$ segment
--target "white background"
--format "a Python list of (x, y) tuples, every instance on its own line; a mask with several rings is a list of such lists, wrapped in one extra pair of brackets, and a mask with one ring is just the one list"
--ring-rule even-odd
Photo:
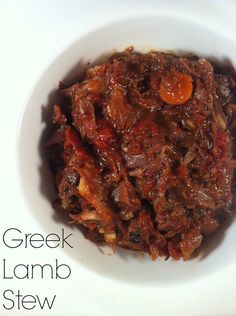
[[(123, 17), (159, 11), (183, 12), (187, 15), (191, 12), (195, 19), (204, 20), (211, 24), (217, 24), (226, 30), (230, 34), (235, 34), (236, 27), (235, 18), (236, 9), (235, 1), (199, 1), (138, 1), (113, 1), (109, 0), (97, 1), (54, 0), (28, 1), (6, 1), (0, 0), (0, 89), (1, 93), (0, 104), (1, 111), (0, 118), (0, 180), (1, 213), (0, 228), (1, 235), (8, 227), (18, 227), (25, 232), (44, 232), (36, 221), (33, 228), (27, 222), (27, 214), (20, 190), (16, 189), (17, 174), (16, 148), (20, 118), (26, 101), (39, 76), (50, 62), (65, 48), (84, 34), (100, 25)], [(2, 299), (0, 303), (0, 315), (81, 315), (85, 316), (98, 315), (181, 315), (181, 305), (189, 306), (189, 315), (196, 315), (200, 316), (209, 315), (236, 316), (236, 293), (228, 293), (227, 288), (235, 289), (236, 271), (223, 270), (217, 277), (217, 283), (211, 275), (202, 286), (208, 287), (207, 295), (203, 296), (196, 290), (200, 288), (197, 281), (193, 284), (189, 283), (179, 289), (177, 284), (156, 292), (155, 287), (131, 287), (132, 291), (127, 292), (126, 286), (121, 283), (112, 282), (87, 270), (81, 267), (68, 256), (67, 263), (72, 267), (73, 277), (68, 280), (54, 280), (50, 281), (38, 280), (2, 280), (2, 270), (0, 277), (0, 291), (9, 288), (14, 290), (21, 289), (22, 293), (27, 294), (50, 295), (56, 293), (58, 297), (55, 306), (51, 312), (36, 310), (27, 313), (25, 310), (8, 312), (2, 310)], [(0, 249), (1, 259), (6, 258), (11, 265), (32, 260), (42, 262), (42, 258), (46, 258), (47, 262), (52, 262), (56, 258), (60, 258), (60, 250), (35, 249), (6, 249), (0, 240)], [(172, 303), (169, 295), (179, 295), (181, 301)], [(155, 312), (149, 313), (149, 306), (156, 305)], [(185, 292), (191, 293), (185, 301)]]

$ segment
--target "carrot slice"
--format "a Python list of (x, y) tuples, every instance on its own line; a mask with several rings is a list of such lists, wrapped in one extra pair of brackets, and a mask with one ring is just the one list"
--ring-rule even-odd
[(173, 105), (178, 105), (182, 104), (186, 102), (191, 98), (193, 87), (192, 83), (192, 79), (190, 75), (185, 74), (178, 71), (173, 71), (168, 73), (162, 78), (159, 91), (161, 99), (167, 103)]

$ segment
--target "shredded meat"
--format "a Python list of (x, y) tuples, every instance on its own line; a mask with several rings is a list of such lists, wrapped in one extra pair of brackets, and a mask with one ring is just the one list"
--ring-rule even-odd
[(63, 106), (55, 105), (53, 119), (56, 129), (47, 144), (48, 152), (60, 205), (75, 222), (85, 227), (88, 238), (95, 242), (104, 242), (114, 247), (119, 246), (149, 253), (153, 259), (162, 256), (188, 260), (206, 237), (219, 228), (221, 222), (231, 211), (233, 200), (233, 175), (235, 164), (233, 157), (235, 150), (233, 143), (233, 136), (236, 126), (236, 114), (234, 73), (213, 64), (204, 58), (192, 57), (180, 57), (160, 52), (138, 53), (131, 48), (122, 52), (113, 54), (102, 64), (88, 69), (84, 79), (60, 91), (66, 99)]

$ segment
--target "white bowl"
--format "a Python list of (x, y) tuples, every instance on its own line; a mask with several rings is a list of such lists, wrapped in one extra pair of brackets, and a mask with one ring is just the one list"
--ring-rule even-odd
[(21, 125), (19, 141), (19, 166), (25, 198), (36, 221), (40, 222), (45, 232), (57, 231), (66, 226), (67, 232), (73, 232), (73, 243), (79, 245), (79, 249), (67, 254), (73, 256), (79, 265), (83, 264), (89, 269), (110, 278), (124, 282), (149, 285), (150, 286), (161, 287), (180, 282), (190, 282), (205, 275), (214, 273), (220, 269), (224, 269), (227, 265), (236, 259), (236, 252), (232, 250), (232, 246), (235, 242), (236, 230), (236, 223), (232, 221), (227, 229), (222, 229), (212, 239), (208, 248), (204, 247), (200, 256), (187, 262), (168, 260), (169, 261), (159, 260), (152, 262), (148, 256), (141, 258), (126, 250), (120, 250), (115, 255), (109, 256), (103, 253), (110, 252), (106, 249), (103, 251), (85, 238), (77, 227), (67, 224), (68, 219), (60, 217), (51, 206), (53, 191), (52, 179), (44, 155), (43, 144), (48, 136), (46, 127), (50, 122), (53, 103), (59, 101), (56, 92), (59, 82), (72, 83), (80, 74), (88, 62), (92, 62), (116, 50), (121, 50), (133, 44), (136, 50), (145, 51), (150, 49), (191, 52), (204, 56), (214, 57), (221, 60), (227, 59), (236, 65), (236, 46), (234, 41), (218, 30), (205, 25), (200, 25), (192, 20), (160, 15), (161, 16), (141, 16), (116, 22), (100, 28), (80, 39), (61, 54), (45, 71), (37, 83), (26, 105)]

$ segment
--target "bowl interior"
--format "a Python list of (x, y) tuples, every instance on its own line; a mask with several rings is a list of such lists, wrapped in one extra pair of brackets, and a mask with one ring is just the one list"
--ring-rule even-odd
[(179, 262), (159, 260), (152, 262), (147, 256), (141, 257), (127, 250), (118, 250), (116, 255), (109, 256), (110, 250), (106, 248), (101, 249), (84, 238), (78, 227), (67, 224), (68, 218), (56, 214), (51, 204), (53, 197), (53, 186), (50, 172), (44, 157), (43, 145), (50, 131), (48, 127), (51, 117), (53, 104), (60, 101), (56, 91), (60, 81), (70, 84), (78, 78), (89, 63), (93, 63), (106, 55), (116, 50), (121, 50), (131, 45), (141, 51), (147, 51), (151, 49), (180, 52), (191, 52), (204, 56), (213, 57), (220, 60), (227, 60), (236, 66), (236, 43), (218, 30), (200, 24), (196, 22), (171, 16), (141, 16), (119, 21), (100, 28), (80, 39), (67, 49), (51, 63), (38, 81), (26, 105), (21, 124), (18, 147), (19, 159), (19, 167), (25, 199), (28, 205), (29, 215), (39, 222), (47, 233), (54, 232), (59, 232), (61, 228), (65, 227), (68, 233), (72, 232), (74, 249), (72, 251), (67, 249), (61, 250), (74, 257), (77, 262), (98, 273), (119, 280), (159, 286), (177, 282), (183, 282), (201, 277), (206, 273), (213, 273), (236, 259), (236, 253), (232, 251), (232, 245), (235, 241), (236, 229), (235, 221), (223, 224), (227, 229), (222, 228), (203, 248), (200, 256), (188, 262)]

